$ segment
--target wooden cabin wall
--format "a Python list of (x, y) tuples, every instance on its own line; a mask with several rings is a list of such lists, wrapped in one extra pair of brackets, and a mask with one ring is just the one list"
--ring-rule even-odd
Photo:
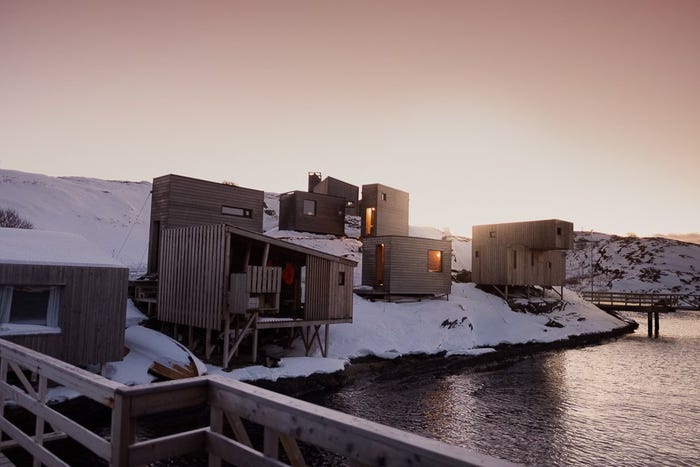
[(474, 244), (481, 247), (485, 245), (494, 246), (494, 245), (507, 247), (517, 245), (543, 250), (558, 249), (573, 249), (573, 223), (554, 219), (548, 220), (472, 226), (472, 235)]
[[(293, 230), (316, 233), (326, 234), (343, 235), (345, 228), (345, 200), (339, 197), (322, 194), (297, 191), (281, 195), (280, 202), (279, 226), (280, 230)], [(310, 200), (316, 202), (316, 215), (312, 216), (304, 214), (304, 200)]]
[[(391, 238), (386, 242), (392, 246), (386, 260), (386, 268), (389, 272), (388, 278), (385, 282), (385, 292), (393, 294), (449, 294), (451, 290), (451, 261), (452, 255), (451, 242), (435, 239), (412, 237), (402, 237), (396, 236)], [(428, 270), (428, 250), (438, 250), (442, 252), (442, 272), (432, 272)]]
[[(148, 272), (158, 271), (159, 231), (167, 228), (226, 223), (256, 232), (262, 232), (264, 197), (263, 191), (240, 187), (182, 176), (169, 174), (153, 179), (151, 217), (149, 241), (149, 255)], [(222, 213), (223, 206), (250, 210), (251, 217), (241, 217)]]
[[(306, 289), (304, 320), (321, 320), (352, 319), (353, 313), (353, 267), (342, 263), (314, 256), (307, 256)], [(341, 272), (344, 276), (344, 281), (340, 285), (339, 280)]]
[(128, 268), (107, 267), (10, 264), (0, 264), (0, 285), (62, 286), (59, 310), (59, 326), (62, 331), (58, 334), (45, 334), (0, 336), (2, 338), (78, 366), (122, 360), (124, 352), (124, 334), (128, 279)]
[(224, 309), (228, 266), (226, 262), (226, 244), (228, 240), (224, 225), (208, 225), (202, 226), (166, 229), (161, 232), (160, 268), (157, 317), (160, 321), (204, 328), (221, 329)]
[[(361, 227), (361, 234), (363, 237), (372, 236), (384, 236), (397, 235), (408, 236), (409, 232), (409, 193), (379, 184), (362, 185), (362, 199), (360, 205)], [(375, 230), (372, 235), (367, 235), (366, 230), (366, 208), (376, 208), (376, 215)], [(382, 193), (386, 194), (386, 200), (382, 200)]]
[[(343, 198), (346, 202), (345, 215), (358, 215), (359, 209), (359, 187), (331, 177), (327, 177), (314, 187), (312, 191), (315, 193), (326, 194), (336, 196)], [(349, 206), (347, 202), (353, 203)]]
[[(376, 284), (377, 279), (376, 270), (377, 259), (376, 252), (377, 245), (384, 244), (385, 265), (391, 255), (391, 244), (386, 237), (368, 237), (363, 239), (362, 254), (362, 285), (378, 288)], [(391, 270), (385, 267), (384, 274), (384, 284), (390, 283), (391, 279)]]

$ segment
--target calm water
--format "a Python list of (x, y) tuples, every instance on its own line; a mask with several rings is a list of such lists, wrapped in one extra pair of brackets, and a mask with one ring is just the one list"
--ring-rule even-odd
[[(477, 372), (469, 369), (458, 374), (436, 375), (418, 363), (415, 375), (388, 379), (365, 378), (332, 394), (319, 396), (313, 401), (341, 411), (398, 427), (513, 461), (531, 465), (643, 465), (700, 466), (700, 314), (691, 311), (661, 315), (661, 338), (655, 339), (646, 338), (645, 315), (628, 314), (643, 324), (637, 332), (599, 346), (537, 354), (493, 371)], [(319, 458), (319, 462), (343, 464), (337, 460)]]
[[(678, 312), (661, 316), (661, 338), (646, 338), (646, 315), (628, 314), (641, 323), (639, 331), (602, 345), (530, 355), (488, 371), (440, 369), (430, 360), (417, 362), (414, 366), (365, 376), (336, 392), (310, 396), (308, 400), (345, 412), (523, 464), (548, 465), (700, 466), (700, 313)], [(204, 425), (208, 417), (207, 410), (191, 410), (168, 417), (160, 416), (140, 425), (139, 432), (147, 438)], [(75, 466), (100, 465), (97, 458), (73, 443), (55, 446), (66, 461)], [(107, 434), (110, 419), (106, 410), (101, 416), (83, 407), (67, 407), (67, 412), (82, 414), (97, 433)], [(302, 446), (310, 465), (344, 465), (343, 460)], [(206, 465), (206, 454), (196, 454), (184, 459), (156, 464), (173, 466)], [(27, 465), (29, 458), (13, 452), (11, 458), (19, 465)], [(250, 432), (255, 439), (262, 433)]]

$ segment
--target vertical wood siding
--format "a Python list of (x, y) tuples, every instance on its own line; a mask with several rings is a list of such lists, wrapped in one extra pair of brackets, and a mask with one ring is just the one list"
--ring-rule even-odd
[[(352, 319), (353, 284), (353, 267), (337, 262), (313, 256), (307, 256), (306, 291), (304, 316), (305, 320), (319, 320)], [(339, 285), (339, 276), (342, 271), (346, 277), (343, 285)]]
[(573, 248), (573, 224), (569, 222), (554, 219), (550, 220), (474, 226), (472, 230), (472, 278), (475, 283), (503, 285), (534, 285), (547, 286), (564, 285), (566, 278), (564, 250)]
[(124, 350), (124, 333), (128, 280), (128, 269), (124, 268), (77, 266), (0, 264), (0, 285), (55, 285), (61, 287), (59, 318), (60, 334), (43, 334), (0, 337), (75, 365), (83, 366), (89, 364), (105, 363), (122, 359)]
[(226, 291), (225, 255), (227, 238), (224, 225), (200, 226), (167, 229), (162, 231), (160, 256), (161, 268), (159, 277), (158, 304), (158, 319), (167, 322), (204, 328), (221, 329)]
[[(361, 234), (366, 237), (366, 209), (374, 207), (376, 211), (375, 232), (373, 236), (383, 236), (396, 235), (407, 236), (409, 233), (409, 220), (408, 216), (409, 210), (409, 193), (379, 184), (362, 185), (362, 199), (360, 205), (361, 227)], [(388, 199), (382, 200), (382, 193), (386, 193)]]
[[(155, 223), (158, 222), (161, 230), (166, 228), (225, 223), (257, 232), (262, 232), (264, 197), (263, 191), (170, 174), (153, 179), (151, 214), (151, 229), (155, 229)], [(151, 235), (149, 242), (149, 272), (157, 272), (157, 236)], [(222, 206), (225, 206), (252, 210), (250, 218), (222, 214)]]
[[(345, 199), (336, 196), (298, 191), (294, 191), (280, 196), (279, 230), (292, 230), (324, 234), (343, 235), (345, 227)], [(316, 216), (304, 215), (304, 200), (313, 200), (316, 204)]]
[[(384, 243), (385, 247), (385, 257), (384, 292), (388, 294), (449, 294), (451, 290), (451, 266), (452, 252), (451, 241), (416, 237), (392, 236), (365, 238), (363, 245), (363, 260), (362, 285), (374, 286), (376, 279), (375, 271), (376, 263), (375, 253), (376, 245)], [(428, 270), (428, 250), (437, 250), (442, 252), (442, 272), (432, 272)]]

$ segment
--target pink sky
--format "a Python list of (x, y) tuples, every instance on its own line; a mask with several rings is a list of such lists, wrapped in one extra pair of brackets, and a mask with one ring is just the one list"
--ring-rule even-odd
[(577, 229), (644, 234), (700, 231), (700, 1), (416, 1), (280, 2), (251, 1), (45, 2), (0, 0), (0, 168), (56, 175), (78, 175), (110, 179), (145, 180), (170, 172), (277, 192), (305, 188), (307, 171), (319, 171), (355, 184), (379, 182), (411, 192), (411, 224), (451, 228), (454, 233), (469, 235), (472, 224), (556, 217), (573, 221)]

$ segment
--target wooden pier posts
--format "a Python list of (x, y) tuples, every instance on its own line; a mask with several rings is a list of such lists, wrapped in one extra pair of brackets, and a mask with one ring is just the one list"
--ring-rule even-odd
[(651, 308), (647, 311), (648, 319), (648, 337), (652, 337), (652, 331), (653, 333), (653, 337), (659, 337), (659, 313), (658, 309)]

